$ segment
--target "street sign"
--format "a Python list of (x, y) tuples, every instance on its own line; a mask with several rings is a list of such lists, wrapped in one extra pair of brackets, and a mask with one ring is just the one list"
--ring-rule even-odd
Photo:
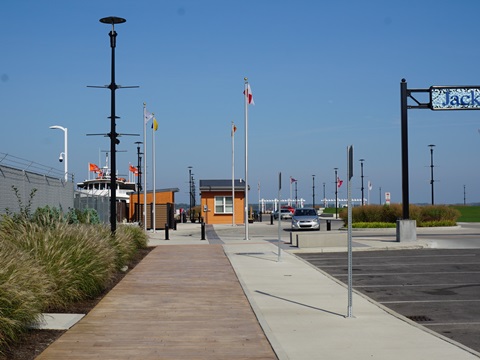
[(432, 110), (480, 110), (480, 86), (432, 86), (430, 89), (430, 106)]

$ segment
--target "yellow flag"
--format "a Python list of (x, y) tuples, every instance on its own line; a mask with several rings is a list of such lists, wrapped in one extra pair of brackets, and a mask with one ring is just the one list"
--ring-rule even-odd
[(153, 117), (153, 119), (152, 128), (155, 130), (153, 131), (157, 131), (158, 127), (158, 123), (155, 117)]

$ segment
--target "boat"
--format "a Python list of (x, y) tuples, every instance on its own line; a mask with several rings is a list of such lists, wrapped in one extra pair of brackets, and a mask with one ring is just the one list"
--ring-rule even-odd
[[(111, 181), (111, 175), (110, 170), (107, 165), (101, 168), (90, 162), (88, 165), (89, 169), (89, 178), (81, 182), (77, 183), (77, 193), (82, 197), (110, 197)], [(137, 191), (137, 184), (122, 177), (117, 176), (116, 181), (116, 201), (129, 203), (130, 198), (130, 194)], [(134, 172), (135, 167), (130, 165), (130, 172)], [(94, 177), (90, 179), (91, 173), (94, 173)]]

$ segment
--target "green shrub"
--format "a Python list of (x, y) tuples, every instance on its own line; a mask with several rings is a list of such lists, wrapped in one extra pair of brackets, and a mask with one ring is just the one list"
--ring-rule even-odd
[(65, 215), (60, 208), (50, 207), (48, 205), (42, 208), (37, 208), (31, 218), (32, 221), (40, 225), (47, 226), (55, 226), (56, 223), (80, 224), (100, 224), (100, 220), (97, 211), (94, 209), (84, 209), (86, 210), (72, 209), (70, 208), (68, 212)]

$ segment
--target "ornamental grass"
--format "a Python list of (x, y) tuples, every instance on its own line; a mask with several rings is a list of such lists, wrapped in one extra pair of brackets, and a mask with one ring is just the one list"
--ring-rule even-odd
[(72, 303), (97, 296), (109, 285), (118, 271), (134, 257), (139, 249), (147, 247), (147, 236), (143, 230), (135, 226), (120, 225), (114, 237), (108, 227), (104, 225), (81, 224), (69, 224), (65, 219), (51, 211), (44, 212), (38, 212), (32, 219), (25, 216), (2, 216), (0, 223), (0, 353), (4, 352), (8, 345), (18, 340), (25, 331), (39, 320), (42, 312), (65, 309)]
[(15, 342), (23, 332), (27, 330), (27, 326), (36, 323), (39, 319), (39, 315), (49, 302), (50, 297), (54, 287), (54, 283), (44, 270), (41, 264), (32, 258), (29, 254), (10, 243), (2, 241), (0, 244), (0, 351), (8, 346), (8, 344)]

